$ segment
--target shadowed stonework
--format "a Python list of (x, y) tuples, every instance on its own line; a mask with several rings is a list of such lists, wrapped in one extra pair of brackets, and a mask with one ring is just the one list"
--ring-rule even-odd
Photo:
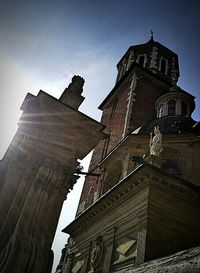
[(23, 112), (19, 122), (19, 128), (1, 163), (0, 200), (0, 273), (50, 273), (53, 260), (53, 252), (51, 248), (63, 202), (66, 198), (69, 191), (72, 190), (78, 176), (74, 174), (78, 164), (77, 159), (83, 159), (105, 135), (102, 131), (104, 126), (78, 111), (78, 107), (84, 98), (81, 95), (83, 88), (84, 80), (79, 76), (75, 76), (72, 81), (68, 89), (64, 91), (59, 101), (41, 90), (36, 97), (30, 94), (26, 96), (21, 108)]

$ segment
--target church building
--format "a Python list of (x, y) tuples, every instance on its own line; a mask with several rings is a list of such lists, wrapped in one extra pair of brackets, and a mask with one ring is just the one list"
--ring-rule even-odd
[(93, 153), (88, 173), (85, 180), (75, 220), (62, 230), (71, 236), (64, 250), (56, 272), (69, 273), (83, 273), (168, 272), (200, 272), (200, 262), (195, 259), (200, 256), (200, 190), (200, 123), (192, 119), (192, 114), (195, 108), (195, 97), (178, 86), (179, 70), (178, 55), (151, 37), (148, 43), (131, 46), (117, 64), (118, 73), (115, 85), (99, 107), (102, 112), (101, 123), (106, 126), (104, 132), (108, 135), (96, 147)]

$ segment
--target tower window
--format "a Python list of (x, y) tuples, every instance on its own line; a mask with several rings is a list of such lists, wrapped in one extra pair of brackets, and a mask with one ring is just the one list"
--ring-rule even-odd
[(168, 69), (168, 62), (165, 58), (161, 57), (159, 67), (159, 69), (161, 72), (162, 73), (166, 75), (167, 75)]
[(141, 66), (144, 67), (146, 66), (147, 59), (146, 54), (141, 54), (143, 55), (138, 55), (137, 58), (136, 62)]
[(144, 56), (140, 56), (139, 59), (138, 64), (144, 67), (145, 56), (144, 58)]
[(165, 74), (166, 68), (166, 62), (163, 58), (161, 61), (161, 72)]
[(168, 103), (168, 114), (169, 116), (173, 116), (176, 115), (176, 101), (174, 100), (170, 100)]
[(181, 104), (181, 109), (182, 115), (187, 115), (188, 111), (187, 110), (187, 105), (183, 100)]

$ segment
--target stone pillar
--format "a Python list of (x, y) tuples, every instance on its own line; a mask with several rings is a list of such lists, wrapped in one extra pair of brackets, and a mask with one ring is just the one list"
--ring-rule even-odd
[(22, 212), (23, 206), (28, 194), (32, 184), (33, 178), (36, 174), (38, 170), (41, 159), (36, 156), (32, 155), (32, 158), (27, 158), (26, 161), (19, 157), (12, 159), (5, 173), (5, 178), (3, 186), (0, 192), (0, 252), (2, 251), (16, 227), (19, 218)]
[[(2, 261), (0, 265), (0, 273), (34, 273), (50, 273), (53, 260), (53, 254), (51, 250), (50, 251), (61, 209), (67, 193), (70, 190), (64, 185), (68, 185), (67, 178), (70, 179), (66, 174), (66, 169), (61, 168), (58, 164), (54, 164), (51, 160), (46, 160), (43, 165), (39, 168), (37, 173), (33, 179), (30, 188), (28, 192), (20, 214), (14, 231), (13, 231), (8, 243), (3, 249), (1, 253), (2, 257)], [(16, 195), (14, 201), (17, 202), (22, 193), (20, 190)], [(51, 163), (49, 167), (47, 163)], [(6, 253), (6, 258), (4, 253)]]
[(146, 244), (147, 226), (147, 219), (141, 219), (139, 223), (138, 231), (137, 246), (137, 255), (135, 263), (136, 266), (141, 264), (144, 263), (145, 259), (145, 252)]

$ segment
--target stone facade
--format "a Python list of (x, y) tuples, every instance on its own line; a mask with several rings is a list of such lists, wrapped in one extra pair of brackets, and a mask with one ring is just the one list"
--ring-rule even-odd
[[(50, 273), (53, 260), (53, 252), (51, 248), (63, 202), (76, 181), (78, 177), (75, 173), (78, 164), (77, 160), (82, 158), (105, 136), (103, 132), (104, 126), (86, 116), (78, 111), (79, 102), (83, 100), (81, 93), (73, 89), (73, 86), (80, 77), (76, 76), (68, 92), (65, 91), (60, 100), (56, 99), (41, 90), (37, 96), (29, 94), (26, 97), (21, 108), (23, 112), (19, 122), (19, 128), (1, 163), (0, 202), (0, 273)], [(73, 91), (73, 95), (71, 100), (69, 99), (71, 91)], [(72, 102), (72, 107), (65, 102)], [(87, 131), (84, 130), (84, 126), (87, 126)], [(83, 88), (79, 84), (78, 88)]]

